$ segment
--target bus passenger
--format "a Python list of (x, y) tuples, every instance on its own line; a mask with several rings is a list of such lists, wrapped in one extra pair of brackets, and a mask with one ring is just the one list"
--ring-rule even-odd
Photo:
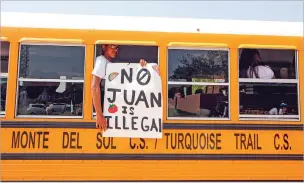
[(241, 54), (239, 63), (240, 77), (241, 78), (251, 78), (270, 79), (274, 79), (275, 77), (273, 70), (267, 65), (263, 62), (262, 61), (259, 51), (256, 49), (244, 49)]
[(287, 104), (283, 102), (282, 102), (279, 107), (279, 110), (275, 107), (270, 110), (269, 113), (271, 115), (286, 115), (287, 113)]
[[(94, 107), (96, 111), (96, 127), (104, 131), (108, 130), (107, 129), (107, 125), (105, 117), (104, 118), (101, 102), (101, 98), (103, 101), (103, 94), (101, 97), (101, 82), (105, 82), (104, 77), (106, 74), (106, 68), (107, 64), (110, 64), (113, 59), (115, 59), (118, 53), (118, 45), (113, 45), (110, 44), (106, 45), (102, 45), (102, 54), (96, 58), (95, 64), (94, 68), (92, 72), (93, 76), (91, 87), (92, 97)], [(147, 63), (144, 59), (140, 59), (140, 63), (143, 68)], [(157, 73), (158, 71), (158, 66), (157, 68)]]

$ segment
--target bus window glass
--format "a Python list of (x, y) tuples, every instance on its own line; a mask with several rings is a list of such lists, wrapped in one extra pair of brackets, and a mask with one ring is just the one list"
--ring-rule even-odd
[(167, 100), (168, 108), (167, 115), (168, 113), (168, 119), (193, 119), (197, 118), (202, 119), (218, 118), (221, 119), (229, 119), (229, 76), (228, 71), (229, 49), (203, 49), (205, 50), (184, 48), (171, 47), (168, 51), (168, 96)]
[(83, 101), (84, 66), (85, 60), (85, 47), (81, 45), (37, 45), (21, 44), (20, 49), (19, 69), (18, 88), (17, 111), (16, 109), (17, 116), (36, 117), (41, 117), (45, 116), (52, 117), (82, 117), (83, 109), (82, 105)]
[(3, 116), (5, 115), (6, 107), (6, 97), (7, 91), (6, 93), (7, 87), (8, 69), (9, 60), (10, 44), (9, 42), (5, 41), (1, 41), (0, 45), (1, 49), (1, 54), (0, 52), (1, 58), (1, 71), (0, 75), (1, 85), (1, 116)]
[[(144, 59), (145, 60), (149, 63), (158, 63), (158, 46), (138, 45), (127, 45), (107, 44), (96, 44), (95, 47), (95, 56), (94, 65), (97, 58), (104, 57), (105, 51), (109, 51), (109, 54), (110, 52), (112, 58), (110, 58), (112, 63), (139, 63), (140, 59)], [(102, 108), (103, 108), (104, 86), (104, 82), (102, 79), (101, 86), (101, 100)], [(94, 115), (95, 117), (96, 113), (94, 106), (93, 107), (93, 117)]]
[(298, 101), (297, 57), (297, 53), (295, 50), (263, 49), (248, 49), (239, 49), (239, 87), (240, 107), (239, 105), (240, 113), (240, 119), (278, 119), (299, 120)]
[(85, 48), (82, 46), (69, 46), (47, 45), (21, 45), (19, 76), (21, 78), (44, 79), (84, 79), (84, 66)]

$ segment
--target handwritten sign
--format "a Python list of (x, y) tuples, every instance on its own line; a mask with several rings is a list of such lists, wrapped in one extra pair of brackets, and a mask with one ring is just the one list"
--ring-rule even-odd
[(105, 137), (122, 137), (145, 138), (162, 138), (162, 117), (163, 113), (162, 108), (162, 89), (161, 78), (155, 68), (156, 64), (147, 64), (147, 66), (143, 67), (139, 64), (117, 63), (107, 65), (105, 86), (104, 109), (103, 113), (107, 120), (108, 124), (108, 130), (102, 135)]

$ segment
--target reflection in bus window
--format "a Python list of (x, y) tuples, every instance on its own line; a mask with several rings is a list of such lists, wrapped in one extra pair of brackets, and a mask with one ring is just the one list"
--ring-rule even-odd
[(173, 84), (168, 86), (169, 89), (168, 94), (168, 117), (224, 117), (228, 118), (228, 86), (214, 85), (207, 85), (203, 86), (197, 85), (175, 85)]
[(169, 48), (168, 53), (168, 96), (167, 100), (168, 104), (168, 118), (179, 118), (183, 119), (190, 118), (216, 118), (229, 119), (229, 98), (228, 54), (229, 54), (227, 50), (194, 50), (182, 48), (178, 48)]
[(168, 75), (169, 81), (194, 82), (216, 82), (228, 83), (228, 51), (220, 50), (192, 50), (184, 49), (170, 48), (168, 55)]
[(21, 81), (19, 84), (19, 95), (18, 102), (17, 115), (49, 115), (72, 116), (82, 116), (83, 92), (83, 83), (76, 83), (54, 82), (30, 82)]
[(239, 83), (240, 95), (240, 119), (249, 119), (254, 118), (259, 119), (264, 118), (271, 119), (279, 119), (277, 118), (297, 120), (299, 119), (298, 106), (298, 90), (297, 67), (297, 56), (295, 50), (261, 49), (246, 49), (239, 49)]
[(71, 117), (81, 117), (83, 112), (83, 96), (84, 70), (85, 50), (85, 46), (45, 45), (21, 45), (21, 50), (19, 64), (18, 93), (16, 114), (19, 116), (51, 116), (62, 117), (66, 116)]
[[(139, 63), (140, 59), (144, 59), (145, 60), (149, 63), (158, 63), (158, 46), (152, 46), (144, 45), (146, 46), (140, 45), (127, 45), (107, 44), (96, 44), (95, 49), (95, 56), (94, 65), (97, 58), (103, 57), (103, 51), (102, 47), (105, 46), (115, 51), (113, 55), (112, 56), (111, 62), (114, 63)], [(103, 80), (102, 79), (101, 86), (101, 101), (102, 107), (103, 109), (103, 105), (104, 89), (105, 81)], [(95, 114), (95, 109), (93, 105), (93, 117)]]
[(3, 116), (5, 115), (6, 107), (6, 93), (7, 87), (8, 69), (9, 57), (10, 47), (10, 43), (6, 41), (1, 41), (1, 53), (0, 51), (1, 59), (1, 71), (0, 75), (1, 85), (1, 116)]
[(21, 45), (19, 78), (24, 78), (50, 79), (84, 79), (84, 66), (85, 48), (82, 46), (65, 46), (43, 45)]

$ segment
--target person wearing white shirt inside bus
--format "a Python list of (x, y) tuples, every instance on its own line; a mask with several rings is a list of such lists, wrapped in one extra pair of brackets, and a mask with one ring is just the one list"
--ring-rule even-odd
[(273, 70), (267, 65), (263, 62), (262, 61), (259, 51), (256, 49), (244, 49), (241, 54), (240, 59), (240, 78), (250, 78), (269, 79), (274, 79), (275, 77)]
[(279, 107), (279, 110), (275, 107), (270, 110), (269, 113), (271, 115), (286, 115), (287, 113), (287, 104), (283, 102), (282, 102)]
[[(96, 113), (96, 127), (104, 131), (108, 130), (107, 129), (107, 123), (102, 111), (101, 100), (101, 90), (100, 85), (101, 87), (101, 82), (104, 82), (104, 77), (106, 74), (106, 68), (107, 64), (110, 64), (113, 59), (115, 59), (118, 53), (118, 45), (115, 45), (110, 44), (106, 45), (102, 45), (102, 55), (98, 56), (96, 59), (94, 68), (92, 72), (93, 76), (91, 87), (92, 97), (93, 103)], [(140, 59), (139, 63), (140, 63), (142, 67), (146, 66), (147, 62), (143, 59)], [(158, 66), (157, 68), (156, 67), (158, 73)]]

